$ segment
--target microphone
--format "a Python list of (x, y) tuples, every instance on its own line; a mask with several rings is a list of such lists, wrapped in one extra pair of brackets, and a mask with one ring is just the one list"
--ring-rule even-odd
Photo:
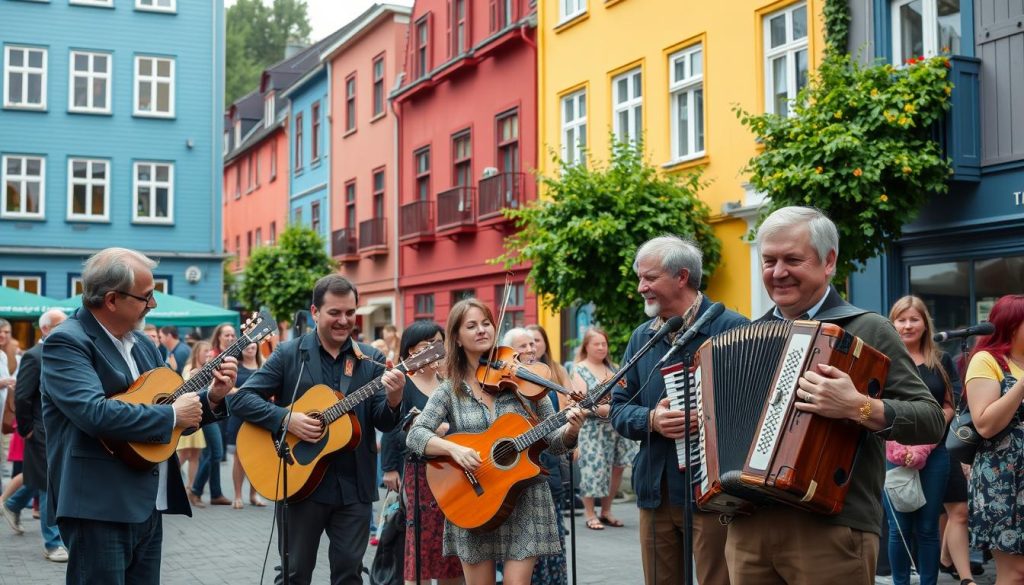
[(934, 342), (944, 342), (950, 339), (964, 338), (977, 335), (992, 335), (995, 331), (995, 326), (989, 322), (982, 322), (977, 325), (960, 329), (936, 333), (933, 337)]
[(677, 351), (681, 349), (694, 338), (702, 327), (714, 320), (724, 312), (725, 308), (721, 302), (716, 302), (711, 305), (684, 333), (675, 340), (671, 348), (661, 359), (654, 369), (660, 369)]

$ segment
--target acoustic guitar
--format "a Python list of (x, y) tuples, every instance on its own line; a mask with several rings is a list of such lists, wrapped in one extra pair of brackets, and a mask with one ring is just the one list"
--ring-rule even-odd
[[(123, 393), (108, 397), (129, 404), (170, 405), (178, 398), (188, 393), (197, 393), (208, 388), (213, 380), (213, 371), (228, 357), (238, 357), (249, 344), (259, 342), (277, 331), (277, 323), (265, 310), (247, 320), (241, 333), (233, 344), (196, 371), (185, 382), (172, 368), (160, 367), (144, 373)], [(158, 463), (168, 460), (174, 453), (184, 429), (174, 427), (169, 443), (151, 443), (123, 441), (101, 438), (102, 444), (114, 455), (130, 467), (141, 470), (148, 470)]]
[[(243, 422), (236, 440), (237, 454), (253, 488), (264, 497), (276, 501), (286, 498), (290, 501), (298, 501), (310, 495), (318, 486), (326, 471), (329, 455), (338, 451), (354, 449), (359, 443), (362, 431), (353, 408), (385, 387), (379, 377), (346, 396), (322, 384), (310, 387), (294, 403), (293, 409), (320, 421), (323, 429), (322, 433), (315, 442), (306, 442), (289, 432), (284, 435), (289, 448), (288, 489), (286, 493), (278, 454), (280, 436), (250, 422)], [(395, 369), (403, 373), (410, 373), (430, 365), (446, 356), (442, 341), (437, 341), (397, 365)]]

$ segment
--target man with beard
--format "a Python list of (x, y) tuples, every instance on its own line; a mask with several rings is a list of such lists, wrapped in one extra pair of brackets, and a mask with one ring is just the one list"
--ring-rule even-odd
[[(687, 424), (684, 412), (670, 409), (663, 378), (654, 368), (672, 346), (673, 339), (665, 337), (625, 375), (626, 387), (615, 389), (612, 399), (612, 425), (623, 437), (640, 442), (640, 451), (634, 462), (632, 480), (640, 510), (640, 536), (646, 585), (677, 585), (684, 581), (684, 556), (693, 553), (696, 563), (697, 581), (702, 585), (729, 585), (728, 571), (723, 561), (727, 530), (720, 522), (718, 513), (694, 513), (692, 548), (686, 541), (684, 498), (693, 488), (686, 486), (686, 475), (677, 458), (675, 441), (684, 437)], [(693, 242), (674, 236), (661, 236), (644, 243), (635, 254), (634, 269), (639, 279), (638, 291), (645, 300), (645, 314), (652, 318), (633, 331), (622, 360), (625, 365), (655, 334), (670, 317), (683, 316), (683, 332), (713, 304), (700, 291), (702, 272), (702, 252)], [(745, 317), (729, 310), (701, 327), (695, 337), (664, 366), (679, 364), (685, 354), (692, 355), (708, 337), (748, 323)], [(690, 418), (691, 438), (696, 441), (696, 411)], [(699, 470), (694, 469), (693, 478), (699, 477)]]
[(107, 248), (90, 257), (82, 270), (83, 306), (47, 338), (43, 346), (42, 371), (42, 413), (47, 439), (48, 507), (56, 512), (57, 525), (70, 553), (67, 584), (120, 583), (159, 584), (163, 513), (192, 515), (175, 456), (151, 469), (141, 470), (130, 467), (107, 451), (99, 437), (128, 442), (170, 443), (174, 428), (191, 429), (226, 416), (224, 398), (234, 385), (238, 362), (229, 357), (213, 372), (214, 380), (209, 391), (185, 394), (169, 405), (130, 404), (108, 398), (126, 390), (141, 374), (164, 364), (157, 350), (138, 329), (146, 314), (156, 306), (152, 271), (157, 263), (138, 252), (123, 248)]
[[(352, 284), (341, 275), (333, 274), (320, 278), (313, 290), (311, 312), (316, 327), (314, 331), (279, 345), (265, 364), (248, 379), (238, 393), (229, 400), (232, 413), (277, 435), (283, 428), (305, 442), (319, 441), (323, 430), (319, 420), (288, 407), (314, 385), (323, 384), (347, 395), (382, 375), (386, 391), (379, 392), (353, 409), (365, 437), (355, 449), (339, 452), (329, 457), (324, 478), (308, 498), (288, 505), (289, 582), (296, 585), (308, 585), (311, 580), (321, 535), (326, 531), (330, 543), (329, 556), (332, 585), (362, 585), (362, 559), (369, 540), (372, 502), (377, 499), (377, 460), (373, 429), (388, 432), (400, 421), (405, 377), (396, 370), (384, 371), (385, 356), (370, 345), (356, 342), (352, 336), (359, 294)], [(284, 582), (279, 568), (276, 583)], [(280, 524), (282, 508), (278, 506), (276, 511)], [(285, 540), (279, 533), (279, 543)]]

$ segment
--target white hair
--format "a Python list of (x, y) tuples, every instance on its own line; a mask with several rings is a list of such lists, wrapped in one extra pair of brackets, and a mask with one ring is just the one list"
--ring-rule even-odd
[(644, 258), (653, 256), (660, 258), (662, 269), (674, 276), (678, 275), (684, 269), (688, 271), (688, 285), (694, 290), (699, 290), (702, 277), (702, 251), (695, 242), (675, 235), (663, 235), (649, 240), (640, 246), (636, 253), (633, 268), (634, 272), (638, 272), (639, 261)]
[(816, 252), (820, 261), (824, 263), (830, 251), (834, 251), (838, 258), (839, 248), (839, 237), (837, 229), (834, 223), (818, 209), (812, 207), (798, 206), (787, 206), (774, 211), (762, 222), (757, 231), (756, 240), (759, 250), (764, 241), (771, 239), (780, 234), (791, 231), (794, 227), (805, 226), (808, 230), (811, 246)]
[(157, 266), (157, 262), (136, 251), (125, 248), (112, 247), (103, 250), (95, 254), (86, 261), (82, 274), (83, 294), (82, 298), (84, 306), (93, 308), (101, 306), (107, 293), (113, 291), (124, 291), (130, 289), (134, 286), (135, 269), (140, 268), (151, 270)]
[(528, 336), (531, 340), (533, 339), (532, 334), (528, 329), (517, 327), (508, 330), (503, 336), (501, 345), (508, 346), (512, 346), (515, 339), (521, 336)]
[(41, 315), (38, 321), (39, 330), (48, 330), (63, 321), (66, 317), (65, 313), (59, 309), (50, 309)]

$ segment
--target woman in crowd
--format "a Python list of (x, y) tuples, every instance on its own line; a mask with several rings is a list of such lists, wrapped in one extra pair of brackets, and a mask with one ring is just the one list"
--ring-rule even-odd
[(392, 324), (387, 324), (382, 329), (382, 339), (386, 348), (383, 352), (388, 360), (395, 361), (400, 354), (400, 339), (396, 325)]
[[(889, 524), (888, 556), (895, 585), (910, 585), (910, 560), (907, 549), (916, 550), (921, 585), (936, 585), (941, 549), (939, 534), (939, 522), (950, 473), (950, 459), (943, 440), (936, 445), (906, 447), (891, 441), (887, 443), (888, 467), (905, 466), (918, 469), (926, 504), (914, 512), (897, 512), (883, 495)], [(958, 378), (950, 355), (940, 351), (932, 339), (934, 328), (929, 312), (920, 298), (906, 295), (893, 305), (889, 316), (917, 367), (919, 375), (943, 409), (947, 422), (952, 419), (953, 407), (952, 399), (953, 381)], [(965, 540), (956, 552), (956, 561), (963, 563), (966, 576), (970, 573)]]
[[(550, 347), (547, 334), (543, 327), (538, 324), (532, 324), (525, 327), (533, 335), (536, 354), (536, 360), (543, 363), (548, 366), (551, 371), (553, 381), (567, 390), (570, 386), (570, 376), (565, 367), (556, 361), (551, 356)], [(569, 403), (569, 398), (560, 393), (556, 393), (559, 404), (559, 409), (565, 408)]]
[[(589, 414), (581, 432), (579, 444), (580, 480), (580, 491), (583, 498), (586, 527), (593, 530), (603, 530), (605, 526), (622, 527), (622, 522), (611, 514), (613, 499), (619, 488), (625, 467), (634, 457), (638, 449), (637, 444), (618, 435), (609, 422), (610, 405), (604, 403)], [(608, 358), (608, 335), (601, 329), (592, 327), (585, 332), (575, 360), (573, 382), (574, 389), (579, 392), (588, 392), (613, 375), (616, 369)], [(595, 512), (595, 498), (600, 498), (600, 517)]]
[(994, 334), (980, 338), (971, 356), (965, 377), (965, 391), (975, 427), (984, 440), (979, 447), (973, 463), (970, 478), (969, 529), (972, 548), (991, 551), (996, 563), (996, 585), (1024, 584), (1024, 502), (1021, 498), (1021, 486), (1024, 481), (1024, 347), (1024, 295), (1008, 295), (1000, 298), (991, 309), (989, 320), (995, 327)]
[[(190, 499), (194, 502), (201, 502), (205, 486), (208, 481), (210, 488), (210, 504), (215, 505), (229, 505), (233, 502), (224, 496), (221, 485), (220, 464), (224, 458), (225, 452), (225, 446), (226, 422), (216, 422), (203, 426), (203, 432), (206, 442), (206, 447), (202, 453), (198, 472), (192, 485)], [(236, 333), (234, 328), (229, 322), (218, 325), (210, 339), (211, 351), (211, 358), (217, 356), (229, 348), (236, 340)]]
[[(244, 506), (242, 498), (243, 486), (243, 481), (247, 477), (235, 450), (236, 438), (242, 423), (241, 418), (229, 414), (226, 439), (228, 446), (228, 450), (235, 453), (232, 472), (234, 501), (232, 505), (234, 509), (242, 509)], [(256, 370), (262, 366), (264, 360), (257, 343), (251, 343), (242, 352), (238, 366), (238, 373), (235, 388), (228, 394), (234, 394)], [(250, 484), (250, 504), (257, 507), (262, 507), (266, 505)]]
[[(193, 485), (199, 466), (202, 451), (206, 446), (205, 434), (199, 431), (180, 437), (177, 447), (177, 451), (180, 467), (188, 463), (187, 486)], [(193, 371), (200, 369), (211, 358), (211, 345), (205, 341), (199, 341), (194, 345), (188, 362), (181, 373), (184, 380), (190, 379)], [(192, 497), (191, 501), (193, 506), (201, 508), (206, 507), (201, 499)]]
[[(440, 585), (456, 585), (463, 582), (461, 565), (458, 558), (453, 556), (445, 557), (442, 552), (444, 517), (426, 482), (426, 467), (409, 461), (406, 446), (406, 428), (397, 428), (384, 434), (382, 441), (382, 457), (383, 481), (387, 489), (403, 494), (406, 512), (406, 530), (404, 564), (404, 580), (407, 585), (416, 583), (415, 526), (414, 510), (417, 505), (420, 510), (419, 526), (420, 542), (420, 578), (429, 583), (432, 578)], [(428, 367), (407, 376), (402, 403), (403, 421), (414, 407), (418, 411), (424, 410), (429, 399), (442, 383), (434, 368)], [(427, 347), (432, 342), (444, 340), (442, 328), (432, 321), (418, 321), (411, 324), (402, 335), (398, 354), (401, 361)], [(449, 427), (448, 423), (442, 422), (436, 430), (437, 436), (443, 436)], [(415, 499), (416, 481), (419, 482), (419, 500)]]
[[(451, 309), (446, 326), (446, 370), (449, 377), (435, 391), (409, 431), (407, 445), (415, 455), (446, 456), (465, 469), (476, 472), (482, 462), (478, 451), (438, 437), (436, 432), (441, 423), (448, 422), (451, 430), (473, 433), (483, 432), (501, 415), (512, 412), (528, 418), (531, 414), (513, 391), (501, 391), (493, 396), (484, 390), (473, 375), (481, 357), (495, 344), (495, 330), (493, 316), (489, 308), (476, 299), (458, 301)], [(494, 531), (474, 533), (446, 521), (443, 539), (443, 554), (459, 556), (468, 585), (495, 585), (497, 561), (504, 561), (504, 584), (509, 585), (529, 585), (537, 556), (561, 553), (554, 506), (550, 489), (540, 481), (522, 490), (509, 517)], [(563, 453), (576, 443), (582, 416), (575, 410), (569, 414), (569, 423), (547, 436), (550, 452)], [(541, 420), (555, 413), (549, 401), (541, 400), (533, 404)]]

